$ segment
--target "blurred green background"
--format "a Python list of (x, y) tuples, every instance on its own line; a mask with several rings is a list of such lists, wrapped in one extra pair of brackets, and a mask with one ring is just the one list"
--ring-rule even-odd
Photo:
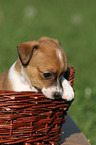
[(17, 52), (16, 47), (19, 43), (30, 40), (36, 40), (43, 36), (48, 36), (59, 40), (67, 55), (68, 59), (68, 65), (74, 66), (76, 72), (75, 77), (75, 83), (74, 87), (75, 91), (75, 100), (69, 110), (71, 116), (81, 130), (86, 136), (90, 141), (91, 144), (94, 145), (96, 144), (96, 61), (96, 4), (96, 0), (38, 0), (18, 0), (20, 1), (12, 0), (0, 0), (0, 73), (1, 73), (10, 67), (14, 62), (17, 58)]

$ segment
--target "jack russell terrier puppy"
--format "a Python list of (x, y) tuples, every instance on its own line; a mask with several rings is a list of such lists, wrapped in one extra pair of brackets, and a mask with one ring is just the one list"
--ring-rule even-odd
[(57, 40), (46, 37), (42, 37), (37, 41), (34, 40), (22, 43), (17, 46), (18, 56), (19, 56), (17, 60), (12, 66), (9, 70), (0, 75), (0, 90), (5, 90), (18, 91), (16, 92), (23, 91), (32, 91), (36, 92), (41, 91), (47, 98), (54, 99), (64, 99), (68, 101), (72, 100), (74, 97), (74, 93), (73, 89), (70, 85), (68, 81), (64, 78), (64, 73), (66, 72), (67, 68), (67, 60), (66, 55), (63, 49), (60, 45), (60, 44)]

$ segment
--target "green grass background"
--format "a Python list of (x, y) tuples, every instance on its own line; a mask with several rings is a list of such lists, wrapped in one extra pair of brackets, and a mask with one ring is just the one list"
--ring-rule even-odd
[(70, 106), (69, 112), (71, 116), (81, 130), (86, 136), (90, 141), (91, 144), (94, 145), (96, 144), (96, 61), (96, 4), (96, 0), (16, 0), (0, 0), (0, 74), (7, 69), (12, 65), (17, 58), (17, 53), (16, 46), (20, 43), (26, 41), (35, 39), (36, 40), (43, 36), (47, 36), (58, 39), (61, 43), (67, 55), (68, 59), (68, 65), (74, 66), (76, 72), (74, 90), (75, 88), (75, 100), (71, 107)]

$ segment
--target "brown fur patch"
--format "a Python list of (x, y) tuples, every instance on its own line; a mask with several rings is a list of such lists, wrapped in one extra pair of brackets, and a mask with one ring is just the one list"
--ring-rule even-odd
[[(37, 87), (41, 89), (44, 87), (46, 88), (50, 86), (54, 83), (56, 82), (56, 78), (62, 73), (60, 72), (65, 72), (67, 68), (67, 59), (65, 54), (63, 50), (60, 45), (52, 40), (53, 41), (49, 40), (39, 40), (39, 45), (36, 53), (33, 54), (28, 66), (24, 68), (24, 69), (30, 80), (33, 86)], [(64, 67), (61, 67), (60, 62), (57, 56), (56, 51), (58, 48), (61, 52), (63, 60), (64, 65), (61, 65)], [(53, 72), (53, 75), (51, 79), (47, 80), (42, 77), (43, 73), (47, 73), (48, 72)]]
[(12, 87), (10, 82), (8, 78), (8, 71), (5, 72), (0, 75), (0, 90), (12, 90)]

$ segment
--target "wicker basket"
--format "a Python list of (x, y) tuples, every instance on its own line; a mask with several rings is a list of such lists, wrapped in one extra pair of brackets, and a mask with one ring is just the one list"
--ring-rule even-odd
[[(47, 99), (41, 92), (36, 93), (32, 92), (20, 92), (20, 93), (9, 91), (0, 91), (0, 144), (14, 144), (35, 145), (57, 145), (60, 143), (61, 129), (62, 125), (65, 121), (66, 112), (71, 104), (72, 102), (73, 101), (70, 102), (63, 100), (58, 101), (54, 100)], [(66, 76), (73, 87), (74, 73), (74, 68), (70, 66), (69, 69), (69, 74), (71, 75), (66, 74)]]

